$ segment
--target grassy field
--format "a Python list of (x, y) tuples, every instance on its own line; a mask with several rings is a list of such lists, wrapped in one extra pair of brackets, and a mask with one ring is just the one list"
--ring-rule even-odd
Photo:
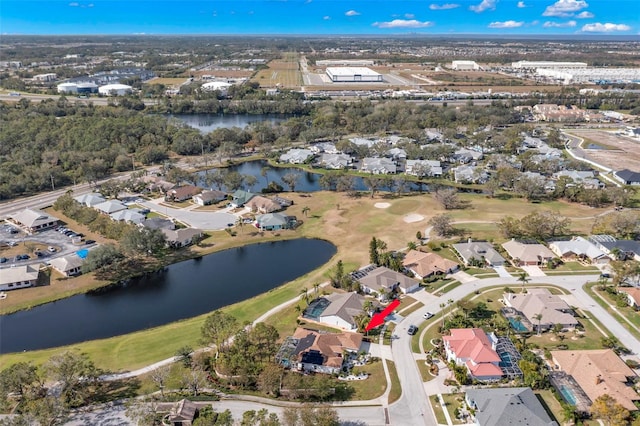
[(400, 399), (402, 392), (402, 390), (395, 366), (395, 362), (387, 360), (385, 361), (388, 367), (391, 380), (391, 389), (388, 398), (388, 403), (391, 404), (396, 401)]
[[(243, 322), (250, 322), (271, 308), (298, 295), (301, 289), (326, 280), (328, 272), (338, 259), (342, 259), (348, 270), (369, 263), (368, 242), (374, 236), (386, 242), (389, 248), (405, 247), (408, 241), (414, 241), (417, 230), (423, 232), (429, 217), (445, 212), (429, 194), (417, 194), (395, 198), (380, 194), (374, 197), (351, 198), (344, 194), (332, 192), (319, 192), (311, 194), (286, 193), (296, 203), (286, 211), (304, 220), (304, 225), (295, 231), (262, 234), (243, 228), (235, 238), (224, 232), (214, 232), (198, 247), (192, 247), (180, 256), (194, 256), (257, 242), (305, 237), (327, 239), (337, 246), (337, 254), (329, 263), (292, 282), (252, 299), (224, 308)], [(87, 353), (100, 368), (113, 371), (132, 370), (171, 356), (179, 347), (187, 345), (198, 347), (199, 328), (204, 320), (204, 315), (164, 326), (103, 340), (82, 343), (71, 346)], [(593, 216), (604, 210), (559, 202), (532, 204), (520, 199), (501, 200), (462, 194), (460, 196), (472, 203), (469, 209), (451, 212), (459, 221), (477, 217), (480, 210), (484, 219), (497, 220), (506, 212), (518, 217), (529, 213), (534, 209), (553, 209), (572, 218)], [(0, 365), (8, 365), (19, 360), (39, 363), (67, 348), (55, 348), (47, 350), (0, 356)], [(50, 290), (46, 297), (53, 297), (62, 293), (53, 286), (20, 290), (6, 300), (24, 297), (24, 302), (33, 304), (41, 295), (31, 296), (30, 293)], [(63, 294), (77, 293), (101, 285), (87, 277), (65, 281), (64, 285), (83, 282)], [(425, 220), (406, 224), (404, 216), (412, 213), (421, 214)], [(383, 198), (392, 205), (387, 209), (378, 209), (373, 206)], [(575, 220), (571, 223), (590, 228), (590, 220)], [(85, 228), (71, 224), (72, 228), (89, 235)], [(304, 207), (310, 208), (307, 218), (301, 211)]]
[(356, 372), (369, 373), (369, 378), (362, 381), (353, 381), (348, 383), (354, 388), (353, 400), (368, 400), (376, 398), (380, 396), (385, 392), (387, 384), (382, 361), (378, 361), (361, 367), (357, 367)]
[(450, 417), (452, 420), (453, 424), (462, 424), (465, 423), (456, 418), (454, 414), (455, 409), (459, 408), (464, 406), (464, 394), (460, 393), (453, 393), (449, 394), (442, 394), (443, 399), (445, 403), (445, 407), (448, 412)]
[(267, 65), (269, 69), (260, 70), (251, 80), (259, 83), (261, 87), (273, 87), (296, 88), (302, 86), (302, 75), (299, 69), (298, 56), (294, 53), (288, 53), (283, 55), (283, 59), (270, 61)]

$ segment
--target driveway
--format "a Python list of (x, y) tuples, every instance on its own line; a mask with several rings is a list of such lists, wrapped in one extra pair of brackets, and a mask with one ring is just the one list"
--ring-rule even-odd
[(143, 201), (137, 204), (140, 204), (154, 212), (171, 217), (192, 227), (197, 229), (208, 230), (221, 230), (226, 228), (228, 224), (235, 224), (237, 217), (231, 213), (216, 211), (211, 212), (191, 211), (183, 209), (177, 209), (165, 206), (159, 205), (155, 203), (147, 201)]
[(547, 275), (537, 266), (521, 266), (522, 269), (531, 277), (544, 277)]
[(505, 278), (510, 278), (513, 276), (507, 272), (504, 266), (496, 266), (493, 268), (500, 277)]
[(448, 275), (455, 279), (464, 284), (465, 283), (476, 281), (479, 279), (461, 270), (460, 270), (452, 274)]

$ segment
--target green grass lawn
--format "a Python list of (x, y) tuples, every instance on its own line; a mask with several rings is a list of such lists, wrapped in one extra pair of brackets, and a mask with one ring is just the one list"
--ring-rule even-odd
[(452, 419), (453, 424), (463, 424), (463, 422), (457, 419), (454, 413), (455, 409), (459, 408), (464, 406), (464, 393), (453, 393), (451, 394), (442, 394), (445, 403), (445, 407), (447, 410), (451, 419)]
[(551, 390), (545, 389), (547, 390), (537, 390), (534, 392), (551, 418), (551, 419), (556, 421), (558, 424), (562, 424), (563, 418), (563, 412), (562, 407), (560, 403), (553, 394)]
[(366, 380), (349, 382), (349, 385), (352, 386), (355, 391), (352, 398), (354, 400), (368, 400), (376, 398), (380, 396), (385, 392), (387, 384), (382, 363), (382, 361), (378, 361), (361, 367), (356, 367), (356, 373), (360, 372), (369, 374), (369, 376)]
[(417, 360), (416, 362), (419, 370), (421, 374), (422, 380), (425, 382), (435, 379), (435, 377), (430, 374), (429, 369), (429, 365), (423, 360)]
[[(628, 306), (618, 307), (613, 297), (605, 291), (597, 291), (596, 287), (600, 284), (596, 283), (589, 283), (584, 286), (585, 291), (600, 305), (604, 308), (613, 316), (617, 319), (619, 323), (637, 338), (640, 339), (640, 332), (635, 328), (630, 326), (628, 322), (623, 319), (624, 318), (628, 319), (633, 324), (637, 327), (640, 327), (640, 314), (632, 308)], [(610, 305), (615, 306), (615, 310), (610, 307)]]
[(432, 283), (428, 283), (425, 287), (425, 290), (430, 292), (431, 293), (436, 293), (449, 284), (457, 280), (449, 279), (445, 279), (443, 280), (439, 280)]
[(417, 302), (410, 306), (408, 306), (404, 309), (399, 312), (400, 315), (405, 316), (406, 316), (424, 307), (424, 304), (421, 302)]
[(401, 398), (402, 389), (400, 383), (395, 366), (395, 362), (387, 360), (386, 361), (389, 370), (391, 381), (391, 388), (388, 399), (388, 403), (391, 404)]
[(444, 409), (441, 405), (437, 396), (438, 395), (432, 395), (428, 397), (435, 414), (438, 424), (445, 425), (447, 424), (447, 420), (444, 414)]
[(439, 293), (443, 293), (443, 294), (453, 290), (454, 289), (461, 285), (462, 285), (462, 283), (458, 281), (455, 281), (443, 287), (439, 290)]
[(553, 269), (549, 269), (545, 268), (543, 272), (548, 273), (559, 271), (562, 272), (576, 272), (576, 271), (580, 272), (589, 273), (589, 272), (600, 273), (600, 271), (597, 267), (590, 265), (584, 265), (579, 262), (575, 261), (570, 261), (558, 266)]

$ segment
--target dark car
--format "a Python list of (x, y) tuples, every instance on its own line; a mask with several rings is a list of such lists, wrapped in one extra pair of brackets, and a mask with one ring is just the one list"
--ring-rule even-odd
[(86, 240), (85, 243), (85, 244), (89, 245), (87, 244), (94, 244), (95, 242), (95, 240), (94, 240), (88, 239), (90, 240)]
[(23, 254), (21, 255), (20, 255), (22, 260), (26, 260), (30, 259), (30, 256), (27, 254)]
[(5, 263), (9, 260), (5, 257), (0, 257), (0, 263)]
[(407, 331), (409, 335), (415, 335), (417, 333), (418, 329), (419, 328), (414, 325), (410, 325)]
[(10, 234), (17, 234), (19, 231), (15, 228), (10, 228), (9, 230)]

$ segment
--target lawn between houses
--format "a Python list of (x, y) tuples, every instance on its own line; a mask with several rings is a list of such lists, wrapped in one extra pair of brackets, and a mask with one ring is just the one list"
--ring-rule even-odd
[[(192, 247), (185, 257), (198, 256), (225, 249), (253, 243), (302, 237), (327, 239), (337, 246), (337, 253), (329, 263), (285, 285), (248, 300), (223, 308), (227, 312), (232, 313), (241, 322), (250, 322), (274, 306), (298, 296), (301, 289), (326, 280), (328, 271), (340, 258), (348, 267), (367, 264), (369, 259), (368, 242), (374, 236), (386, 242), (389, 248), (404, 248), (408, 241), (415, 241), (416, 232), (425, 230), (429, 218), (436, 214), (451, 213), (457, 221), (477, 217), (480, 210), (488, 220), (499, 220), (506, 211), (517, 217), (531, 213), (532, 208), (543, 210), (552, 209), (572, 218), (593, 216), (605, 210), (561, 202), (552, 202), (533, 205), (521, 199), (503, 200), (468, 194), (460, 194), (461, 198), (471, 202), (471, 208), (459, 211), (446, 211), (428, 194), (413, 194), (395, 198), (387, 194), (379, 194), (373, 198), (366, 196), (352, 198), (342, 193), (321, 191), (310, 194), (292, 193), (282, 194), (296, 202), (286, 211), (302, 220), (304, 224), (295, 231), (257, 233), (244, 227), (237, 230), (237, 236), (233, 237), (224, 232), (216, 232), (202, 242), (202, 247)], [(201, 316), (150, 329), (111, 338), (82, 343), (65, 347), (0, 356), (0, 365), (7, 366), (19, 361), (32, 361), (37, 364), (42, 363), (52, 355), (70, 348), (76, 348), (88, 354), (98, 367), (111, 371), (129, 371), (175, 355), (177, 349), (186, 345), (199, 347), (199, 331), (206, 315)], [(404, 216), (412, 213), (424, 215), (424, 220), (412, 223), (405, 223)], [(572, 222), (575, 232), (587, 231), (589, 227), (586, 220)], [(382, 200), (392, 204), (388, 209), (375, 208), (374, 204)], [(58, 289), (54, 283), (51, 287), (50, 300), (55, 300)], [(87, 287), (75, 289), (77, 293), (86, 292)], [(310, 208), (306, 216), (301, 212), (304, 207)]]

